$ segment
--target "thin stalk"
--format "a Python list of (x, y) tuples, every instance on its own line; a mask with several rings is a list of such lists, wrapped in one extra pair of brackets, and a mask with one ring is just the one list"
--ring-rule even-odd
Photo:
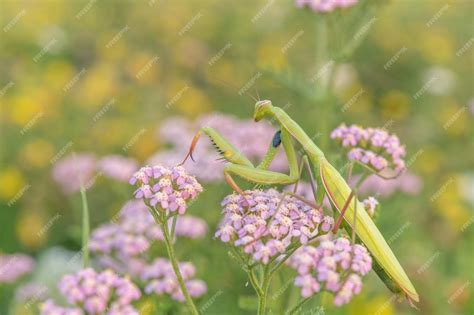
[(267, 300), (268, 290), (270, 283), (271, 278), (269, 272), (269, 265), (266, 265), (264, 270), (263, 279), (261, 287), (262, 291), (262, 295), (260, 297), (259, 295), (258, 308), (258, 315), (264, 315), (266, 311)]
[(173, 218), (171, 229), (171, 237), (173, 241), (175, 238), (175, 232), (178, 216), (179, 215), (175, 215)]
[(179, 268), (178, 262), (176, 258), (170, 233), (168, 226), (167, 219), (164, 213), (160, 218), (154, 209), (150, 209), (157, 223), (160, 224), (162, 229), (165, 243), (169, 258), (171, 263), (178, 282), (182, 291), (187, 305), (192, 315), (200, 315), (187, 289), (183, 278)]
[(263, 295), (264, 294), (258, 283), (258, 281), (252, 269), (247, 271), (249, 277), (250, 283), (251, 283), (259, 298), (261, 298)]
[[(328, 60), (329, 51), (328, 46), (328, 27), (327, 22), (325, 17), (322, 17), (316, 20), (316, 61), (319, 71), (324, 71), (323, 68), (326, 67), (330, 60)], [(323, 83), (319, 84), (320, 90), (322, 94), (316, 96), (316, 109), (323, 112), (320, 117), (325, 117), (319, 122), (325, 135), (328, 131), (329, 126), (328, 121), (329, 117), (327, 117), (328, 110), (327, 97), (328, 93), (327, 89), (328, 85)], [(325, 136), (321, 142), (321, 146), (323, 149), (327, 149), (327, 141)], [(323, 78), (319, 78), (320, 81)], [(332, 68), (331, 66), (328, 67)]]
[(249, 265), (242, 256), (238, 250), (231, 246), (231, 250), (236, 256), (240, 261), (238, 262), (242, 265), (241, 266), (246, 272), (249, 278), (251, 284), (254, 289), (259, 297), (263, 294), (262, 290), (259, 285), (258, 281), (253, 269), (255, 265)]
[(306, 298), (302, 300), (294, 307), (285, 314), (291, 315), (296, 314), (303, 305), (312, 298), (312, 296), (307, 298)]
[(275, 272), (279, 270), (279, 269), (289, 258), (300, 246), (299, 246), (295, 248), (290, 250), (284, 258), (276, 264), (276, 266), (272, 268), (270, 272), (270, 276), (272, 276)]
[(83, 268), (87, 268), (89, 264), (89, 246), (90, 226), (89, 209), (87, 200), (86, 189), (81, 185), (80, 189), (82, 204), (82, 241), (83, 263)]

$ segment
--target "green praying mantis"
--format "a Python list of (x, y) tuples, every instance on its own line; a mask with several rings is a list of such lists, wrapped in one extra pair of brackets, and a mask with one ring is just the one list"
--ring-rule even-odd
[[(208, 136), (218, 151), (228, 163), (224, 167), (224, 178), (237, 193), (244, 193), (235, 182), (232, 176), (237, 176), (247, 181), (261, 185), (285, 185), (297, 183), (301, 175), (293, 140), (300, 144), (305, 154), (304, 158), (311, 174), (317, 174), (316, 179), (319, 187), (324, 187), (316, 192), (314, 190), (316, 204), (320, 205), (326, 193), (332, 205), (340, 212), (340, 219), (344, 219), (347, 223), (346, 228), (351, 229), (368, 249), (374, 259), (374, 269), (392, 292), (406, 296), (410, 303), (419, 301), (418, 293), (379, 230), (354, 193), (339, 172), (330, 164), (321, 150), (297, 123), (282, 109), (273, 105), (268, 99), (256, 102), (253, 119), (257, 122), (265, 118), (276, 122), (280, 129), (275, 135), (267, 152), (258, 166), (254, 166), (252, 162), (215, 130), (209, 127), (202, 127), (192, 141), (189, 151), (183, 162), (189, 158), (193, 159), (193, 151), (202, 133)], [(283, 146), (289, 165), (289, 173), (286, 174), (267, 170), (278, 151), (281, 144)], [(336, 223), (335, 231), (337, 231), (338, 223)]]

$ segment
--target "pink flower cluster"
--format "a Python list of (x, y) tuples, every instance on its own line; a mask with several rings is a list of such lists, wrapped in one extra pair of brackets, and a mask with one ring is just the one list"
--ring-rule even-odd
[(76, 307), (74, 308), (65, 308), (56, 306), (52, 300), (48, 300), (41, 308), (41, 315), (65, 314), (69, 315), (76, 314), (82, 314), (81, 309), (85, 311), (85, 314), (92, 315), (101, 314), (115, 315), (124, 314), (131, 315), (140, 313), (132, 306), (133, 301), (138, 300), (141, 295), (140, 291), (130, 280), (121, 277), (109, 270), (99, 273), (89, 268), (79, 271), (77, 274), (64, 276), (59, 284), (60, 291), (65, 297), (68, 303)]
[(31, 272), (35, 266), (34, 260), (30, 257), (26, 255), (22, 254), (14, 254), (10, 255), (0, 254), (0, 284), (5, 283), (12, 283), (14, 282), (23, 276)]
[(304, 298), (308, 297), (323, 290), (333, 292), (335, 296), (333, 301), (336, 306), (340, 306), (349, 302), (353, 296), (359, 294), (362, 288), (362, 282), (361, 277), (366, 275), (372, 269), (372, 260), (367, 250), (364, 246), (356, 244), (353, 246), (347, 238), (342, 237), (335, 240), (323, 240), (318, 247), (310, 246), (305, 246), (297, 250), (290, 258), (287, 263), (291, 267), (297, 271), (298, 275), (295, 280), (295, 285), (302, 288), (301, 293)]
[[(125, 204), (118, 217), (113, 223), (103, 224), (93, 231), (91, 237), (89, 245), (91, 252), (97, 255), (102, 266), (113, 269), (121, 274), (128, 274), (134, 276), (139, 276), (148, 263), (146, 259), (151, 244), (155, 241), (163, 240), (163, 235), (160, 226), (155, 222), (153, 217), (149, 212), (147, 207), (142, 200), (133, 200)], [(190, 216), (180, 216), (177, 220), (175, 231), (175, 236), (182, 236), (195, 239), (204, 237), (207, 231), (207, 224), (201, 219)]]
[(83, 154), (70, 155), (56, 162), (52, 170), (53, 178), (59, 185), (62, 191), (66, 194), (72, 194), (80, 190), (81, 184), (86, 188), (90, 188), (94, 183), (96, 178), (102, 175), (123, 182), (127, 182), (134, 172), (138, 169), (137, 162), (133, 159), (127, 158), (117, 155), (106, 156), (99, 160), (92, 154), (83, 153)]
[(331, 230), (334, 222), (332, 217), (324, 216), (322, 212), (293, 197), (287, 196), (277, 209), (283, 195), (273, 189), (263, 191), (259, 190), (246, 191), (243, 196), (235, 193), (226, 197), (222, 202), (224, 218), (215, 236), (219, 238), (224, 242), (231, 242), (234, 246), (243, 247), (244, 252), (253, 256), (254, 260), (267, 264), (271, 258), (284, 253), (290, 244), (294, 242), (305, 244), (312, 239)]
[(313, 11), (322, 13), (331, 12), (339, 8), (345, 8), (350, 7), (358, 3), (358, 0), (296, 0), (296, 5), (298, 8), (309, 7)]
[[(169, 295), (173, 299), (180, 302), (184, 302), (185, 300), (184, 296), (178, 282), (171, 264), (168, 259), (158, 258), (149, 266), (144, 270), (141, 276), (141, 279), (146, 282), (145, 293), (161, 295), (165, 294)], [(194, 298), (199, 298), (207, 292), (207, 287), (204, 281), (197, 279), (193, 279), (196, 273), (196, 270), (193, 264), (189, 262), (179, 263), (179, 268), (184, 280), (190, 296)]]
[(186, 211), (188, 202), (196, 198), (198, 194), (204, 191), (202, 187), (193, 176), (189, 175), (185, 169), (181, 166), (174, 166), (171, 168), (167, 168), (161, 165), (157, 165), (152, 167), (148, 166), (143, 167), (135, 173), (130, 180), (130, 184), (134, 185), (138, 185), (138, 189), (134, 193), (136, 199), (144, 199), (146, 203), (154, 207), (156, 206), (168, 212), (177, 212), (183, 215)]
[(348, 158), (353, 161), (357, 161), (366, 165), (379, 172), (387, 168), (392, 168), (399, 172), (405, 169), (405, 163), (404, 158), (406, 154), (405, 147), (400, 142), (399, 138), (395, 135), (390, 134), (384, 130), (375, 128), (365, 128), (355, 125), (347, 126), (343, 124), (331, 132), (331, 138), (339, 141), (344, 147), (349, 149)]
[[(253, 162), (259, 162), (266, 152), (271, 142), (276, 131), (273, 127), (267, 124), (257, 123), (251, 120), (240, 120), (232, 116), (219, 113), (212, 113), (200, 117), (194, 121), (190, 121), (184, 118), (178, 117), (172, 117), (162, 122), (158, 131), (158, 137), (161, 142), (169, 144), (173, 147), (167, 150), (163, 150), (157, 153), (147, 161), (151, 165), (162, 163), (167, 166), (171, 166), (181, 162), (188, 151), (192, 139), (196, 132), (202, 127), (206, 126), (214, 128), (220, 132), (223, 136)], [(223, 171), (224, 163), (215, 161), (221, 157), (216, 151), (212, 144), (204, 135), (195, 149), (194, 155), (196, 163), (187, 163), (187, 167), (190, 173), (195, 174), (198, 179), (203, 182), (214, 182), (223, 180)], [(281, 152), (276, 157), (271, 167), (272, 170), (285, 171), (287, 168), (287, 162), (285, 156)]]

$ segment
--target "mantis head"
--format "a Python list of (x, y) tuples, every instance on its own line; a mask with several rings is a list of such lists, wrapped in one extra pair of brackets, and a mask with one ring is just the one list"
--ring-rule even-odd
[(260, 101), (259, 101), (255, 104), (254, 119), (257, 122), (264, 118), (268, 113), (270, 113), (272, 107), (272, 102), (269, 100), (262, 100)]

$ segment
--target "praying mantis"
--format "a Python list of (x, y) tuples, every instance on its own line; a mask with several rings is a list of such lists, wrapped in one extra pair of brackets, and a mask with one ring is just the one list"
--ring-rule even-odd
[[(193, 159), (193, 151), (200, 137), (204, 133), (212, 142), (218, 151), (228, 163), (224, 167), (224, 178), (237, 193), (244, 193), (235, 182), (232, 176), (237, 176), (247, 181), (261, 185), (286, 185), (296, 183), (300, 177), (300, 169), (293, 141), (294, 140), (301, 146), (305, 154), (304, 158), (311, 174), (317, 174), (316, 179), (320, 189), (315, 194), (316, 204), (322, 204), (323, 198), (327, 195), (332, 205), (340, 212), (340, 216), (347, 222), (346, 227), (356, 233), (358, 238), (367, 248), (374, 259), (374, 269), (391, 291), (405, 296), (411, 304), (419, 301), (418, 293), (379, 230), (354, 193), (339, 172), (329, 162), (322, 151), (297, 123), (282, 109), (274, 105), (268, 100), (261, 100), (256, 103), (253, 119), (257, 122), (265, 118), (277, 123), (279, 130), (275, 135), (267, 152), (258, 166), (254, 166), (252, 162), (215, 130), (209, 127), (202, 127), (193, 140), (183, 163), (189, 158)], [(277, 153), (281, 144), (288, 159), (289, 170), (288, 174), (267, 170)]]

